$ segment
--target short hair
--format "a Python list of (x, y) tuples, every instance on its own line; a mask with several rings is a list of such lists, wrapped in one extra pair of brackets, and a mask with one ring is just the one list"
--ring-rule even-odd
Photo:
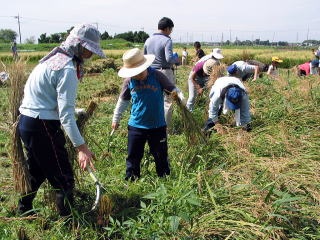
[(194, 47), (197, 48), (201, 48), (201, 45), (199, 41), (195, 41), (197, 42), (194, 42)]
[(163, 30), (164, 30), (169, 27), (169, 28), (173, 28), (174, 27), (174, 23), (173, 22), (170, 18), (164, 17), (160, 19), (158, 23), (158, 29)]

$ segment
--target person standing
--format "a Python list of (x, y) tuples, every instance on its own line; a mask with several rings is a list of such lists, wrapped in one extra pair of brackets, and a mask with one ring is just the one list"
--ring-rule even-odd
[(27, 163), (31, 178), (31, 191), (27, 194), (20, 197), (18, 204), (18, 213), (23, 214), (28, 214), (33, 208), (32, 203), (41, 184), (47, 179), (56, 192), (56, 204), (59, 216), (66, 216), (70, 214), (73, 201), (74, 179), (73, 170), (65, 146), (66, 140), (62, 128), (71, 141), (78, 153), (78, 162), (82, 170), (85, 170), (87, 166), (93, 167), (92, 158), (94, 154), (90, 151), (77, 126), (75, 118), (75, 105), (77, 88), (80, 80), (83, 76), (83, 62), (94, 54), (105, 57), (100, 45), (100, 33), (95, 27), (89, 24), (81, 24), (74, 27), (66, 39), (60, 46), (53, 49), (50, 53), (40, 60), (39, 64), (32, 71), (26, 83), (24, 90), (24, 97), (21, 105), (19, 109), (20, 113), (19, 123), (18, 127), (20, 136), (24, 144), (27, 154)]
[(203, 129), (206, 133), (211, 132), (213, 128), (218, 122), (220, 113), (226, 113), (229, 111), (234, 111), (236, 124), (237, 126), (241, 126), (245, 131), (251, 131), (252, 129), (250, 122), (251, 122), (250, 107), (249, 98), (245, 87), (240, 79), (235, 77), (229, 76), (224, 76), (226, 77), (221, 77), (216, 80), (210, 91), (209, 97), (210, 99), (208, 114), (208, 118)]
[(196, 62), (201, 59), (201, 58), (205, 56), (205, 54), (203, 50), (201, 49), (201, 45), (199, 41), (195, 41), (197, 42), (194, 42), (194, 47), (196, 52), (195, 55), (196, 55), (195, 58), (195, 62)]
[(18, 55), (17, 46), (17, 42), (16, 44), (15, 40), (11, 46), (11, 48), (13, 59), (14, 60), (18, 60)]
[[(169, 17), (164, 17), (159, 20), (158, 25), (158, 32), (149, 37), (146, 41), (144, 45), (144, 54), (151, 54), (155, 55), (155, 59), (151, 66), (156, 69), (162, 72), (169, 80), (172, 84), (176, 83), (174, 72), (174, 64), (178, 63), (173, 55), (173, 44), (170, 35), (172, 32), (174, 25), (173, 21)], [(171, 122), (173, 109), (172, 106), (172, 101), (171, 96), (165, 95), (164, 105), (165, 113), (165, 121), (169, 129)]]
[(167, 134), (165, 117), (164, 116), (164, 101), (163, 94), (169, 94), (175, 91), (183, 102), (182, 93), (162, 72), (151, 67), (150, 66), (155, 59), (155, 55), (150, 54), (144, 55), (142, 51), (136, 48), (124, 52), (123, 57), (123, 67), (119, 70), (118, 75), (124, 79), (121, 92), (114, 110), (112, 122), (112, 129), (117, 130), (123, 113), (131, 102), (131, 107), (130, 116), (128, 124), (128, 155), (126, 161), (126, 171), (125, 180), (129, 180), (133, 181), (141, 176), (140, 169), (140, 163), (144, 153), (144, 148), (147, 141), (155, 162), (157, 175), (162, 178), (170, 174), (170, 167), (168, 157)]
[(314, 51), (314, 55), (315, 57), (310, 63), (310, 74), (315, 75), (320, 74), (320, 64), (319, 60), (320, 56), (320, 48), (319, 46), (318, 50)]
[(184, 66), (188, 64), (188, 53), (186, 47), (184, 47), (182, 53), (182, 65)]

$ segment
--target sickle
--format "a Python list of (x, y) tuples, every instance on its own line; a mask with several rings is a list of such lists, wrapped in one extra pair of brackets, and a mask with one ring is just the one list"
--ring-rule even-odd
[(90, 176), (94, 182), (96, 187), (96, 197), (92, 207), (91, 210), (95, 210), (99, 204), (99, 203), (101, 196), (101, 190), (102, 186), (98, 179), (97, 178), (94, 174), (91, 168), (89, 167), (91, 166), (87, 166), (87, 171), (88, 171)]

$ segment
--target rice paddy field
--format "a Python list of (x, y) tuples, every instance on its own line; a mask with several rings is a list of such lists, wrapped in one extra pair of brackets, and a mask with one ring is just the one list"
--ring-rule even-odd
[[(297, 77), (291, 68), (312, 58), (311, 50), (275, 49), (222, 49), (225, 56), (224, 63), (229, 64), (235, 60), (240, 60), (244, 53), (260, 61), (268, 63), (273, 55), (285, 59), (280, 68), (280, 79), (274, 80), (264, 75), (256, 81), (244, 82), (249, 92), (253, 131), (247, 132), (233, 126), (233, 118), (230, 114), (222, 116), (215, 132), (205, 142), (190, 142), (187, 137), (193, 131), (202, 127), (207, 118), (208, 92), (198, 97), (192, 116), (195, 122), (193, 128), (185, 129), (185, 119), (176, 105), (173, 117), (173, 126), (168, 137), (169, 152), (172, 175), (160, 180), (156, 175), (154, 162), (147, 146), (142, 163), (142, 176), (138, 181), (128, 182), (124, 180), (127, 143), (127, 123), (129, 112), (125, 113), (119, 129), (111, 136), (111, 119), (122, 81), (117, 75), (117, 70), (121, 65), (121, 55), (125, 50), (105, 50), (106, 54), (113, 58), (116, 67), (105, 69), (102, 73), (87, 75), (78, 88), (77, 107), (86, 108), (91, 101), (97, 102), (98, 107), (84, 129), (84, 134), (89, 146), (96, 155), (95, 166), (96, 170), (95, 174), (103, 185), (104, 201), (97, 210), (90, 211), (95, 198), (95, 186), (88, 173), (80, 171), (76, 163), (74, 165), (76, 176), (75, 206), (73, 210), (72, 218), (68, 220), (59, 218), (52, 200), (52, 190), (47, 183), (42, 186), (34, 202), (34, 207), (38, 214), (31, 217), (20, 217), (16, 212), (18, 195), (14, 189), (13, 169), (10, 146), (10, 131), (12, 125), (9, 107), (10, 84), (0, 85), (1, 116), (0, 122), (0, 239), (141, 239), (237, 239), (241, 240), (272, 239), (320, 239), (320, 76)], [(177, 84), (187, 98), (187, 79), (192, 66), (190, 57), (190, 65), (178, 67), (176, 72)], [(30, 56), (42, 56), (47, 52), (26, 53), (21, 63), (25, 74), (21, 82), (22, 86), (35, 63)], [(7, 71), (14, 77), (14, 63), (4, 60), (10, 57), (10, 53), (0, 53), (3, 62), (0, 66), (0, 71)], [(189, 49), (189, 56), (193, 55), (193, 49)], [(177, 47), (176, 52), (183, 51)]]

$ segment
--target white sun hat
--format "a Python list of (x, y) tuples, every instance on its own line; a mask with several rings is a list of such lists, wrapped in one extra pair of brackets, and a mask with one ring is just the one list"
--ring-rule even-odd
[(222, 54), (222, 50), (219, 48), (215, 48), (211, 51), (213, 52), (211, 53), (213, 57), (219, 60), (219, 59), (223, 59), (224, 57)]
[(145, 56), (141, 50), (137, 48), (132, 48), (134, 49), (129, 50), (124, 53), (122, 58), (123, 60), (123, 67), (119, 70), (118, 75), (123, 78), (126, 78), (135, 76), (147, 69), (153, 62), (155, 59), (155, 55), (150, 54)]
[(69, 36), (78, 38), (83, 41), (81, 41), (81, 45), (93, 53), (98, 55), (99, 56), (104, 58), (106, 56), (105, 55), (100, 46), (100, 33), (96, 27), (90, 24), (83, 23), (78, 25), (73, 28), (69, 35)]

